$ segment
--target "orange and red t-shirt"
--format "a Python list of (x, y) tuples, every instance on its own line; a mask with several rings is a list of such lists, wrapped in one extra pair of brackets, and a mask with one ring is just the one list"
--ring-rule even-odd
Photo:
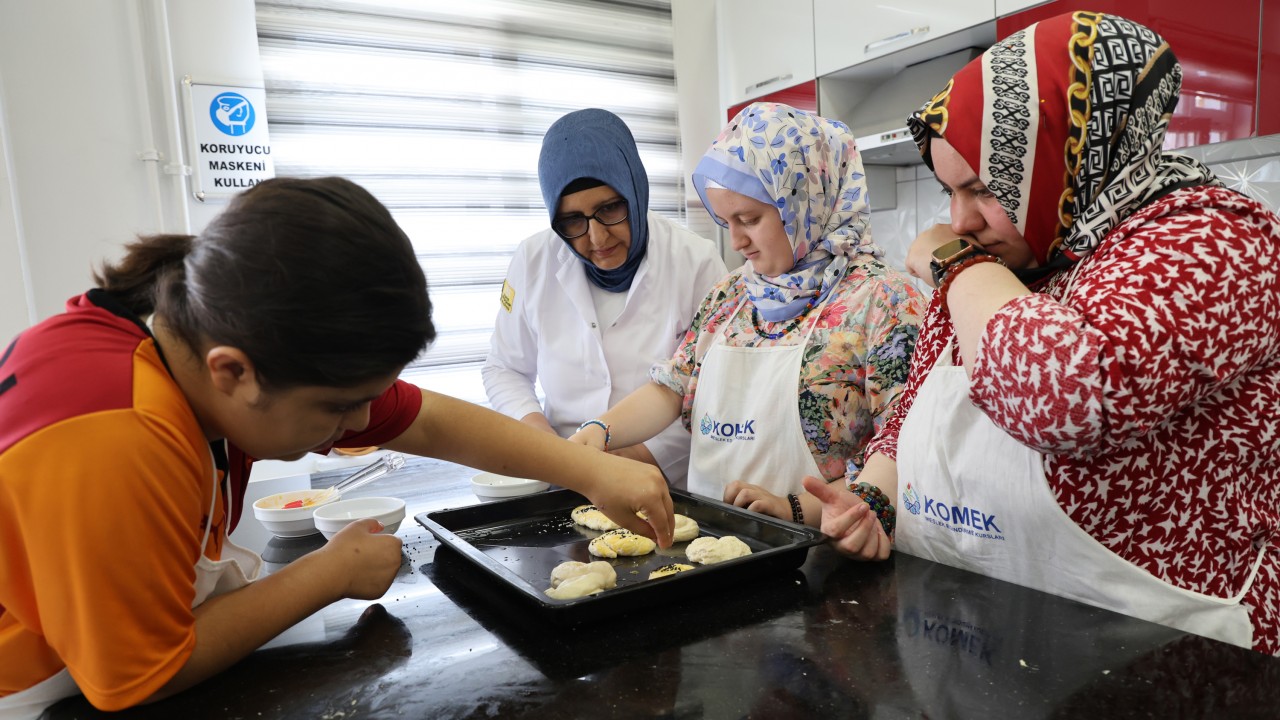
[[(0, 352), (0, 697), (26, 689), (67, 667), (86, 697), (98, 708), (117, 709), (140, 703), (161, 687), (184, 665), (194, 647), (194, 566), (201, 551), (217, 559), (227, 519), (223, 501), (215, 505), (208, 548), (200, 548), (214, 486), (211, 448), (182, 392), (170, 376), (159, 350), (142, 323), (106, 293), (97, 289), (68, 302), (67, 311), (26, 330)], [(416, 387), (399, 381), (372, 405), (370, 427), (340, 442), (355, 447), (382, 444), (402, 434), (419, 412), (422, 394)], [(232, 445), (229, 454), (233, 505), (238, 515), (252, 460)]]

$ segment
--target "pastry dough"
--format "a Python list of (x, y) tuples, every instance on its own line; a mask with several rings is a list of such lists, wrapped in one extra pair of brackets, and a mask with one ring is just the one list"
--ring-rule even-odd
[(544, 592), (549, 596), (556, 599), (573, 599), (597, 593), (616, 586), (616, 571), (609, 563), (602, 561), (583, 563), (575, 561), (567, 561), (554, 568), (551, 574), (551, 587)]
[(751, 554), (751, 548), (735, 536), (728, 535), (719, 538), (701, 537), (692, 541), (686, 550), (686, 554), (689, 560), (705, 564), (714, 564)]
[(606, 532), (591, 541), (588, 548), (591, 554), (599, 557), (612, 558), (623, 556), (639, 556), (653, 552), (657, 544), (652, 540), (624, 529), (618, 529)]
[[(674, 523), (673, 542), (685, 542), (698, 537), (700, 530), (698, 523), (694, 520), (686, 515), (674, 514)], [(643, 511), (636, 513), (640, 518), (647, 521), (648, 517)]]
[(651, 580), (676, 574), (682, 572), (694, 569), (693, 565), (678, 563), (672, 563), (658, 568), (650, 573), (649, 578)]
[(698, 523), (694, 520), (686, 515), (676, 514), (674, 517), (674, 533), (673, 542), (684, 542), (697, 538), (700, 533), (700, 529)]
[(575, 508), (571, 512), (571, 518), (575, 523), (594, 530), (608, 531), (617, 529), (621, 527), (615, 523), (594, 505), (583, 505)]

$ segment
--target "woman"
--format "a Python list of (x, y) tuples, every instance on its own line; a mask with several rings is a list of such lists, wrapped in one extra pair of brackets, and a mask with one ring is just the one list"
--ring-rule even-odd
[(254, 458), (296, 459), (310, 450), (375, 445), (573, 485), (632, 530), (646, 531), (633, 513), (645, 509), (661, 542), (670, 543), (670, 499), (657, 469), (561, 443), (489, 411), (397, 381), (398, 373), (434, 336), (425, 279), (407, 238), (381, 204), (362, 188), (341, 178), (267, 180), (242, 194), (197, 237), (170, 235), (140, 238), (119, 263), (102, 269), (98, 288), (69, 301), (66, 311), (23, 332), (0, 358), (0, 595), (0, 714), (33, 715), (49, 703), (81, 690), (97, 708), (117, 709), (168, 696), (213, 675), (328, 603), (343, 598), (376, 599), (388, 588), (401, 562), (400, 542), (372, 520), (353, 523), (322, 548), (255, 582), (262, 559), (226, 539), (241, 514), (245, 485)]
[[(1078, 12), (1043, 21), (1009, 37), (967, 66), (909, 121), (926, 162), (951, 198), (951, 224), (922, 233), (909, 252), (911, 269), (937, 284), (900, 410), (874, 441), (859, 495), (897, 502), (897, 548), (921, 556), (1268, 653), (1280, 652), (1277, 557), (1272, 536), (1280, 517), (1280, 284), (1280, 219), (1256, 202), (1224, 188), (1205, 166), (1160, 150), (1182, 73), (1168, 46), (1151, 30), (1116, 16)], [(879, 517), (853, 495), (814, 486), (825, 500), (823, 530), (854, 558), (886, 558), (892, 508), (884, 503)]]
[[(616, 115), (600, 108), (571, 112), (555, 122), (544, 137), (539, 163), (539, 180), (552, 227), (522, 241), (511, 262), (483, 375), (488, 396), (494, 409), (545, 431), (567, 437), (585, 420), (593, 419), (647, 381), (650, 365), (669, 356), (687, 329), (698, 303), (727, 270), (713, 244), (649, 210), (649, 181), (630, 130)], [(615, 451), (621, 455), (659, 466), (671, 483), (683, 487), (687, 470), (689, 435), (674, 423), (644, 443)], [(536, 398), (534, 383), (541, 380), (546, 408)]]
[(692, 326), (673, 358), (654, 367), (651, 382), (582, 430), (574, 438), (598, 448), (627, 445), (643, 440), (678, 416), (692, 432), (689, 490), (783, 519), (817, 524), (819, 503), (802, 491), (800, 479), (807, 475), (827, 481), (858, 476), (864, 445), (890, 414), (904, 383), (923, 305), (909, 278), (880, 262), (882, 251), (871, 242), (866, 183), (853, 137), (846, 126), (782, 104), (758, 103), (745, 107), (719, 135), (695, 170), (692, 182), (715, 221), (728, 229), (733, 246), (747, 258), (746, 265), (717, 284), (699, 309)]

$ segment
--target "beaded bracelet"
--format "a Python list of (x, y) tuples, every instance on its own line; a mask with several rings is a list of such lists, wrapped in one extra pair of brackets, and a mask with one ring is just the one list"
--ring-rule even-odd
[(793, 523), (803, 525), (804, 521), (803, 509), (798, 497), (796, 494), (788, 494), (787, 497), (791, 507)]
[(611, 435), (610, 426), (599, 419), (592, 419), (581, 423), (578, 427), (578, 432), (591, 425), (596, 425), (604, 430), (605, 435), (603, 448), (606, 453), (609, 449)]
[(854, 487), (850, 488), (851, 492), (869, 504), (878, 518), (888, 538), (893, 539), (896, 522), (896, 511), (887, 495), (879, 488), (867, 482), (859, 482)]
[(963, 269), (985, 262), (995, 262), (1007, 268), (1007, 264), (996, 255), (982, 253), (974, 255), (946, 269), (943, 279), (936, 291), (943, 299), (943, 304), (946, 305), (946, 294), (950, 285)]

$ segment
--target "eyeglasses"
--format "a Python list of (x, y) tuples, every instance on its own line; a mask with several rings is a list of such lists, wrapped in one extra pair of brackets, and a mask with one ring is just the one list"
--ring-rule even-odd
[(565, 240), (572, 240), (588, 233), (590, 220), (594, 220), (603, 225), (610, 226), (618, 224), (628, 219), (628, 205), (625, 199), (619, 199), (598, 208), (594, 214), (590, 216), (575, 214), (555, 218), (551, 223), (552, 229)]

